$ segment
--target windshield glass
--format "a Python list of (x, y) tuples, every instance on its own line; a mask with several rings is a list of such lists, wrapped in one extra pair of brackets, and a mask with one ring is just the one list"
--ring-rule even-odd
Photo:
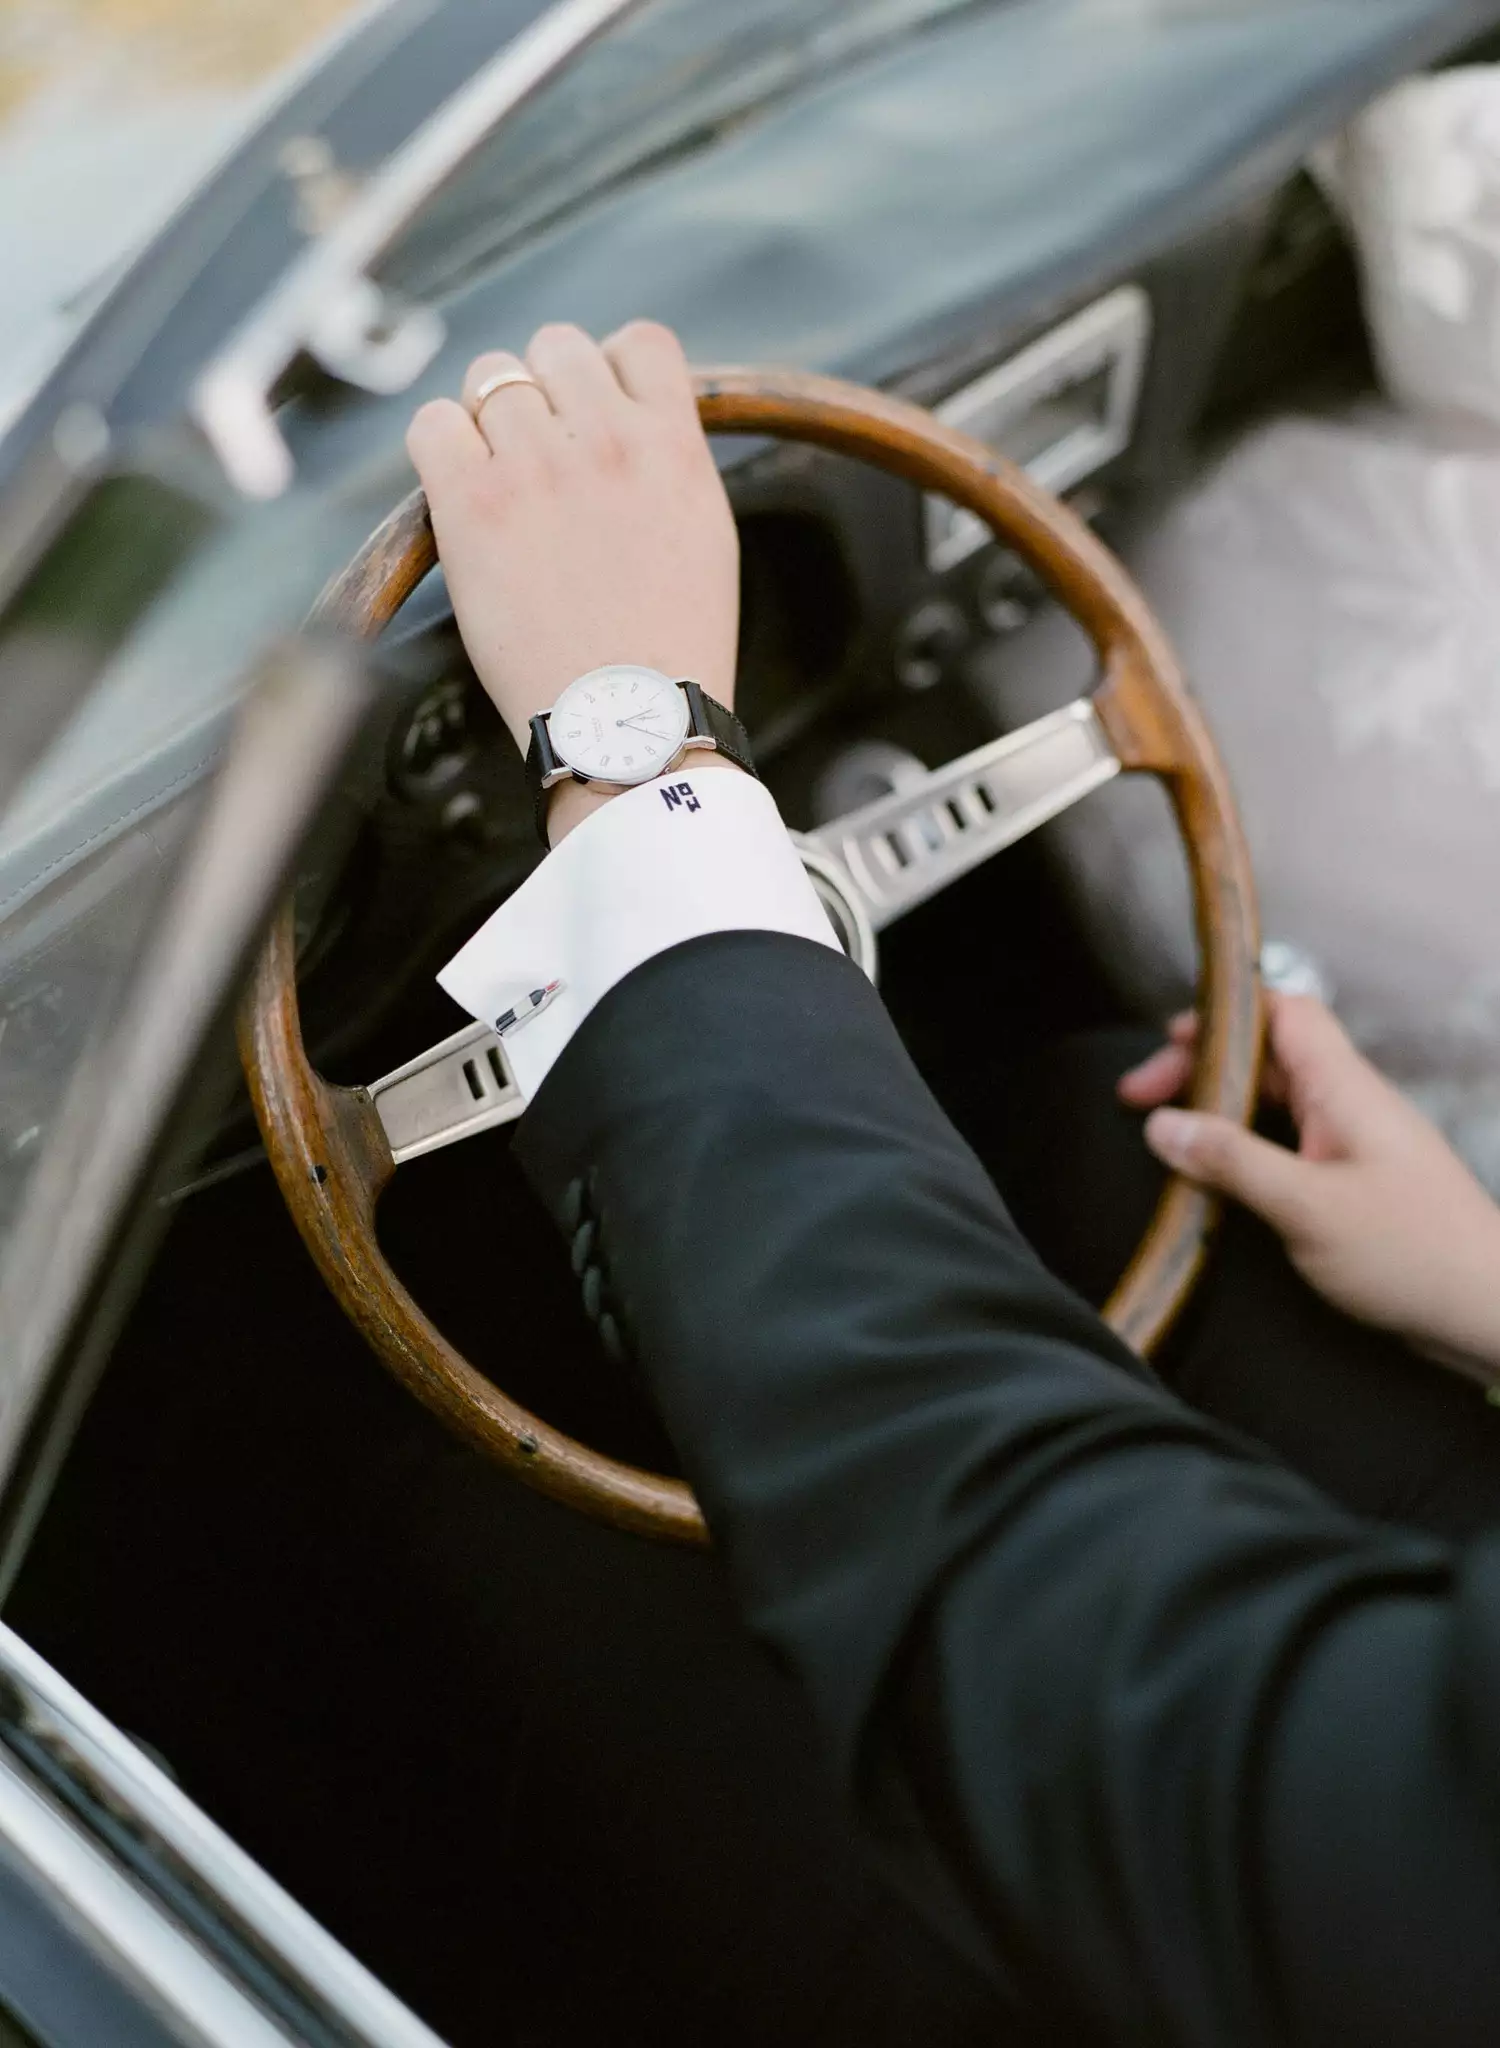
[(511, 117), (387, 259), (381, 275), (412, 296), (438, 296), (617, 182), (705, 146), (791, 93), (897, 39), (968, 14), (991, 13), (1008, 0), (756, 0), (653, 0), (585, 50), (551, 86)]

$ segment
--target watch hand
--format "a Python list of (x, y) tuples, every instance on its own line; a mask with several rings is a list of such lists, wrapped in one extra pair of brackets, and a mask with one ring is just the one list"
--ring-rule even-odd
[(650, 714), (643, 714), (628, 718), (623, 718), (617, 721), (617, 725), (634, 729), (650, 737), (657, 739), (665, 739), (665, 734), (640, 724), (640, 717)]

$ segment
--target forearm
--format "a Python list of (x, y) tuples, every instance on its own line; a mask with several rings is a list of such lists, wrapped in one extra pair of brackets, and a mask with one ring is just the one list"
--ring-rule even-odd
[[(565, 1210), (563, 1179), (591, 1178), (603, 1256), (643, 1364), (700, 1482), (719, 1535), (757, 1586), (775, 1579), (777, 1566), (755, 1562), (761, 1543), (780, 1549), (788, 1519), (831, 1518), (825, 1544), (911, 1555), (897, 1524), (913, 1507), (912, 1479), (949, 1455), (954, 1488), (1012, 1430), (1024, 1435), (1037, 1411), (1055, 1428), (1059, 1414), (1046, 1366), (1066, 1358), (1080, 1420), (1124, 1403), (1156, 1416), (1163, 1399), (1147, 1371), (1081, 1304), (1047, 1276), (1012, 1228), (992, 1185), (912, 1070), (878, 999), (842, 956), (764, 934), (741, 933), (700, 940), (648, 963), (606, 1002), (560, 1059), (517, 1135), (517, 1155), (551, 1206)], [(861, 1434), (863, 1417), (919, 1422), (941, 1395), (942, 1408), (908, 1468), (848, 1498), (831, 1467), (805, 1470), (805, 1488), (771, 1508), (765, 1489), (790, 1483), (809, 1435), (845, 1459), (879, 1453)], [(884, 1355), (901, 1377), (880, 1375)]]
[[(519, 1156), (556, 1209), (573, 1183), (591, 1179), (600, 1246), (628, 1330), (734, 1574), (749, 1621), (806, 1681), (844, 1783), (888, 1853), (919, 1890), (939, 1871), (949, 1925), (958, 1898), (995, 1964), (1088, 2029), (1103, 2013), (1130, 2015), (1118, 2037), (1190, 2042), (1253, 2039), (1278, 1990), (1257, 1933), (1304, 1871), (1279, 1836), (1286, 1814), (1280, 1734), (1306, 1722), (1291, 1675), (1339, 1604), (1440, 1604), (1448, 1565), (1436, 1549), (1360, 1530), (1279, 1469), (1190, 1415), (1029, 1254), (979, 1167), (912, 1072), (876, 999), (834, 955), (743, 933), (664, 954), (618, 990), (563, 1057), (520, 1133)], [(1378, 1670), (1392, 1713), (1440, 1682), (1419, 1663)], [(1323, 1968), (1318, 1932), (1303, 1916), (1278, 1959), (1291, 1977)], [(1382, 1822), (1399, 1887), (1401, 1758), (1379, 1751), (1391, 1808)], [(1369, 1798), (1368, 1784), (1329, 1768), (1330, 1827)], [(666, 1060), (648, 1020), (667, 1014), (681, 1059)], [(1441, 1828), (1420, 1856), (1446, 1854)]]

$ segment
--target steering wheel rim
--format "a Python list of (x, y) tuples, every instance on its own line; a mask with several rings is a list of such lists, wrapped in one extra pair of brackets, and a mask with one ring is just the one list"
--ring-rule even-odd
[[(1091, 706), (1123, 770), (1152, 773), (1166, 781), (1192, 873), (1200, 951), (1200, 1035), (1191, 1106), (1248, 1123), (1257, 1097), (1264, 1028), (1257, 908), (1249, 854), (1225, 771), (1164, 633), (1124, 568), (1079, 517), (1011, 462), (903, 400), (813, 373), (732, 367), (693, 373), (705, 428), (801, 441), (863, 460), (970, 509), (1038, 572), (1094, 643), (1104, 671)], [(367, 1091), (332, 1086), (313, 1071), (302, 1042), (291, 905), (278, 914), (254, 973), (240, 1019), (240, 1054), (267, 1151), (288, 1209), (332, 1293), (390, 1371), (460, 1436), (540, 1491), (614, 1526), (661, 1540), (702, 1545), (709, 1532), (687, 1484), (640, 1470), (582, 1445), (512, 1401), (444, 1339), (387, 1264), (376, 1238), (376, 1204), (396, 1165)], [(1171, 1328), (1201, 1270), (1218, 1205), (1204, 1192), (1173, 1176), (1142, 1244), (1105, 1311), (1107, 1321), (1134, 1349), (1148, 1356)], [(313, 617), (364, 639), (377, 638), (437, 560), (424, 497), (418, 490), (393, 511), (321, 597)]]

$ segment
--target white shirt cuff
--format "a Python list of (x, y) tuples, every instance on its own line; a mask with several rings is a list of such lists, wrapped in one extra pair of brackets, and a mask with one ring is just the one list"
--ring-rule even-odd
[[(695, 937), (731, 930), (764, 930), (801, 936), (838, 949), (839, 942), (768, 791), (750, 776), (716, 766), (700, 774), (681, 773), (635, 788), (608, 803), (576, 827), (438, 975), (439, 985), (476, 1019), (500, 1030), (515, 1080), (528, 1103), (590, 1010), (619, 982), (653, 956)], [(545, 992), (549, 999), (531, 1010), (533, 995)]]

